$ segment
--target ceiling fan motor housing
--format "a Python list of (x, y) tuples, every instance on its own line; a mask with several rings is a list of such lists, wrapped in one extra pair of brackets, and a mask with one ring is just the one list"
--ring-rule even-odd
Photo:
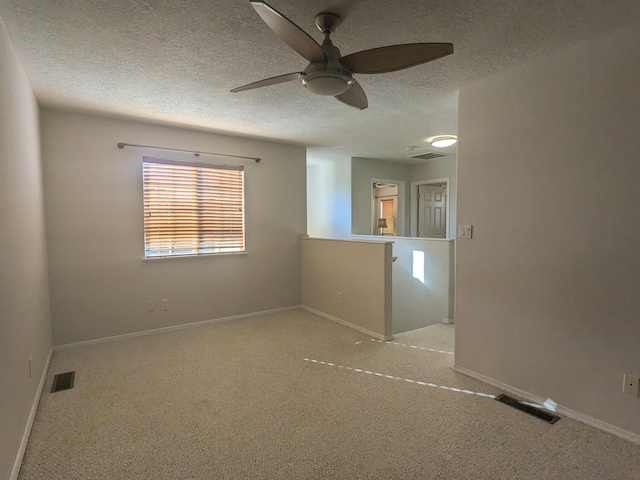
[(301, 79), (302, 84), (311, 92), (319, 95), (328, 96), (334, 96), (342, 94), (346, 91), (354, 84), (355, 80), (352, 73), (341, 64), (339, 60), (341, 56), (339, 49), (333, 45), (329, 37), (329, 32), (325, 32), (325, 39), (322, 45), (322, 49), (326, 57), (326, 62), (312, 62), (307, 66)]
[(263, 1), (251, 0), (250, 4), (269, 27), (289, 46), (309, 62), (304, 71), (280, 75), (255, 82), (230, 90), (236, 92), (269, 86), (291, 81), (299, 80), (306, 89), (315, 94), (334, 97), (346, 105), (362, 110), (368, 107), (367, 95), (354, 77), (354, 73), (373, 74), (392, 72), (419, 65), (453, 53), (453, 43), (417, 43), (393, 45), (355, 52), (343, 57), (331, 41), (330, 37), (342, 20), (339, 16), (330, 12), (322, 12), (315, 17), (316, 26), (324, 35), (324, 40), (321, 46), (300, 27)]
[(323, 12), (315, 16), (315, 23), (318, 29), (323, 33), (333, 33), (341, 22), (341, 18), (337, 15), (333, 13), (329, 12)]

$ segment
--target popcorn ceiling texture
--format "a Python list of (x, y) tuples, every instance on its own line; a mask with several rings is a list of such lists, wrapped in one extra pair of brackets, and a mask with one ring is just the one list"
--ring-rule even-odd
[(295, 82), (234, 94), (228, 90), (263, 78), (303, 70), (307, 62), (286, 45), (261, 20), (248, 1), (210, 0), (145, 1), (141, 0), (16, 0), (0, 0), (0, 13), (39, 100), (45, 106), (125, 116), (301, 144), (352, 156), (405, 158), (404, 145), (421, 145), (428, 136), (457, 132), (457, 88), (505, 69), (623, 28), (638, 25), (640, 4), (637, 0), (591, 0), (514, 2), (510, 0), (456, 0), (444, 2), (417, 0), (388, 1), (364, 0), (270, 0), (272, 5), (320, 42), (322, 37), (313, 22), (316, 14), (329, 9), (345, 19), (332, 38), (343, 54), (386, 45), (419, 42), (454, 42), (454, 55), (397, 73), (357, 76), (369, 98), (369, 108), (360, 112), (330, 98), (312, 95)]

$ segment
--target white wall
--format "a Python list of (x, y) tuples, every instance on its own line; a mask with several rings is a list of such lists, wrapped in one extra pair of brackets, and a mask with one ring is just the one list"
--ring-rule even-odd
[(325, 159), (321, 158), (308, 158), (307, 163), (307, 227), (309, 235), (318, 237), (337, 238), (349, 238), (351, 234), (351, 161), (350, 157)]
[(393, 264), (393, 333), (400, 333), (443, 322), (453, 322), (453, 241), (443, 239), (395, 238), (393, 245), (393, 256), (398, 258)]
[[(302, 302), (304, 307), (329, 317), (334, 320), (380, 339), (391, 339), (392, 311), (392, 250), (391, 243), (379, 241), (359, 241), (335, 239), (320, 239), (307, 237), (302, 239)], [(343, 302), (339, 301), (339, 292), (343, 293)]]
[[(47, 266), (42, 191), (38, 119), (38, 108), (31, 88), (10, 42), (3, 23), (0, 18), (0, 366), (0, 478), (9, 479), (19, 454), (22, 440), (32, 407), (37, 400), (37, 392), (51, 347), (51, 336), (48, 293)], [(29, 378), (29, 358), (32, 358), (31, 373)]]
[(550, 399), (578, 413), (640, 435), (640, 399), (621, 392), (623, 372), (640, 373), (640, 320), (640, 263), (638, 210), (640, 205), (640, 134), (640, 31), (620, 33), (498, 75), (462, 89), (459, 96), (458, 222), (475, 226), (473, 240), (457, 240), (456, 365), (537, 396)]
[[(41, 112), (45, 195), (50, 269), (52, 315), (54, 344), (58, 345), (182, 324), (299, 305), (301, 301), (299, 236), (306, 232), (305, 148), (51, 110)], [(263, 157), (261, 163), (224, 158), (199, 157), (201, 161), (245, 164), (246, 254), (143, 260), (142, 156), (147, 155), (194, 160), (194, 155), (134, 148), (117, 149), (117, 142), (123, 142)], [(148, 312), (146, 302), (151, 300), (169, 299), (169, 310)]]
[[(396, 334), (413, 330), (442, 322), (452, 323), (454, 319), (454, 291), (453, 287), (454, 263), (454, 244), (453, 240), (439, 239), (396, 237), (385, 237), (392, 245), (392, 255), (395, 259), (392, 266), (392, 294), (393, 298), (392, 319), (392, 333)], [(354, 236), (354, 240), (380, 240), (380, 236)]]
[[(433, 179), (448, 178), (448, 197), (449, 201), (447, 215), (449, 219), (447, 237), (451, 239), (456, 238), (457, 204), (457, 176), (456, 169), (457, 163), (455, 154), (443, 157), (426, 161), (422, 164), (412, 166), (410, 170), (410, 180), (413, 182)], [(410, 195), (411, 201), (414, 202), (415, 195)], [(410, 205), (407, 212), (411, 212)]]
[[(352, 233), (360, 235), (370, 235), (373, 223), (372, 216), (372, 179), (396, 180), (406, 184), (409, 178), (410, 165), (375, 159), (354, 157), (352, 160), (351, 187), (352, 209)], [(406, 210), (409, 206), (408, 198), (409, 187), (405, 185), (404, 205)], [(404, 231), (407, 232), (409, 216), (407, 212), (404, 216)]]

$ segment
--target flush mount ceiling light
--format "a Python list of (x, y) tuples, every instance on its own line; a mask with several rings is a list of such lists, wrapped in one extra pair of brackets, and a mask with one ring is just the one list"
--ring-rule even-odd
[(457, 141), (457, 137), (453, 135), (446, 135), (444, 136), (440, 136), (430, 139), (430, 146), (437, 148), (443, 148), (448, 147), (454, 145)]

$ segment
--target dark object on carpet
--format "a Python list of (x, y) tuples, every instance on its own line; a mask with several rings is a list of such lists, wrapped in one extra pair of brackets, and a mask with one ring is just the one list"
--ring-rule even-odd
[(524, 412), (541, 419), (548, 423), (553, 424), (560, 420), (560, 417), (546, 412), (542, 410), (521, 402), (510, 396), (502, 394), (498, 396), (497, 395), (496, 400), (500, 402)]
[(55, 375), (51, 391), (52, 394), (59, 391), (66, 390), (73, 388), (74, 384), (75, 371), (73, 371)]

